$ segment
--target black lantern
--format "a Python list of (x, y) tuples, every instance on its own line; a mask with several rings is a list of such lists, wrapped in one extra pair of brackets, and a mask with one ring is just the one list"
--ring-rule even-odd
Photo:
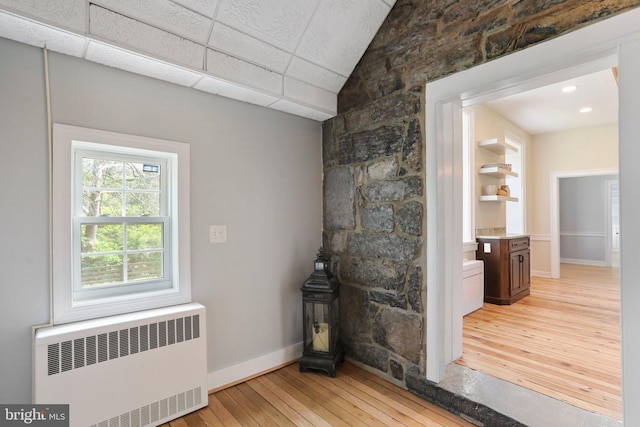
[(314, 263), (314, 271), (304, 283), (301, 289), (303, 294), (303, 341), (304, 345), (303, 356), (299, 362), (300, 373), (313, 368), (327, 372), (329, 376), (336, 377), (336, 366), (343, 361), (344, 354), (339, 341), (339, 302), (338, 298), (339, 284), (337, 279), (327, 269), (327, 260), (321, 247)]

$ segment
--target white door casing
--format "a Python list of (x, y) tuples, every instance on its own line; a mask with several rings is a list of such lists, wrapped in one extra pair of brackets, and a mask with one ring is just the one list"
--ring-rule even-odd
[(616, 175), (620, 172), (618, 168), (603, 168), (601, 169), (562, 171), (552, 172), (549, 179), (550, 187), (550, 234), (551, 236), (550, 253), (551, 278), (556, 279), (560, 279), (560, 219), (560, 211), (559, 180), (562, 178), (567, 178), (591, 176), (612, 175)]
[(461, 287), (462, 253), (462, 240), (460, 236), (461, 213), (454, 196), (460, 192), (461, 158), (452, 154), (460, 151), (461, 139), (453, 129), (460, 124), (457, 112), (462, 107), (521, 92), (618, 65), (620, 74), (620, 183), (622, 246), (621, 279), (622, 295), (623, 399), (625, 425), (640, 425), (640, 406), (632, 403), (640, 400), (640, 364), (632, 362), (640, 360), (640, 340), (631, 332), (640, 325), (640, 310), (633, 310), (633, 306), (640, 306), (640, 287), (634, 286), (633, 279), (640, 278), (640, 263), (631, 259), (631, 252), (624, 249), (640, 236), (640, 223), (632, 218), (640, 218), (640, 198), (632, 196), (640, 177), (640, 168), (635, 164), (640, 157), (640, 144), (634, 142), (640, 134), (640, 80), (640, 31), (637, 24), (640, 20), (640, 8), (616, 16), (543, 43), (430, 83), (426, 84), (426, 145), (425, 154), (427, 195), (426, 276), (427, 325), (426, 329), (427, 379), (436, 382), (443, 380), (446, 366), (458, 356), (454, 345), (462, 334), (461, 324), (451, 317), (460, 303), (455, 290)]

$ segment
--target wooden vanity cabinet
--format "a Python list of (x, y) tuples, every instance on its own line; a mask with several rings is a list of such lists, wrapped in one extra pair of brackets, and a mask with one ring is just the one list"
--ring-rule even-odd
[(520, 237), (516, 238), (478, 238), (478, 247), (475, 259), (484, 261), (484, 302), (502, 305), (512, 304), (530, 294), (530, 248), (529, 237)]

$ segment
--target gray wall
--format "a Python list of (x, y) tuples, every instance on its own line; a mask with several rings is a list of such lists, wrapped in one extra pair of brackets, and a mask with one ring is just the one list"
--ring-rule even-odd
[(560, 242), (560, 255), (562, 259), (604, 262), (606, 258), (606, 203), (606, 181), (618, 179), (617, 175), (603, 175), (601, 176), (592, 176), (563, 178), (559, 179), (559, 220)]
[[(193, 299), (207, 307), (208, 361), (211, 372), (291, 346), (301, 341), (301, 297), (298, 287), (311, 271), (312, 262), (321, 243), (321, 126), (317, 122), (227, 99), (58, 54), (49, 53), (53, 122), (186, 142), (191, 144), (191, 249)], [(43, 59), (42, 50), (0, 38), (0, 182), (4, 191), (0, 207), (0, 334), (0, 403), (23, 403), (31, 400), (31, 326), (49, 320), (48, 165)], [(229, 241), (225, 244), (208, 244), (208, 225), (227, 224)]]

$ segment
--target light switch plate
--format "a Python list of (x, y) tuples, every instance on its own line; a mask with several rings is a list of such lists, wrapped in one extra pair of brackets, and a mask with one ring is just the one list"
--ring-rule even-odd
[(483, 252), (489, 254), (487, 253), (491, 253), (491, 244), (489, 243), (484, 243), (483, 246)]
[(227, 240), (227, 225), (209, 225), (209, 243), (225, 243)]

